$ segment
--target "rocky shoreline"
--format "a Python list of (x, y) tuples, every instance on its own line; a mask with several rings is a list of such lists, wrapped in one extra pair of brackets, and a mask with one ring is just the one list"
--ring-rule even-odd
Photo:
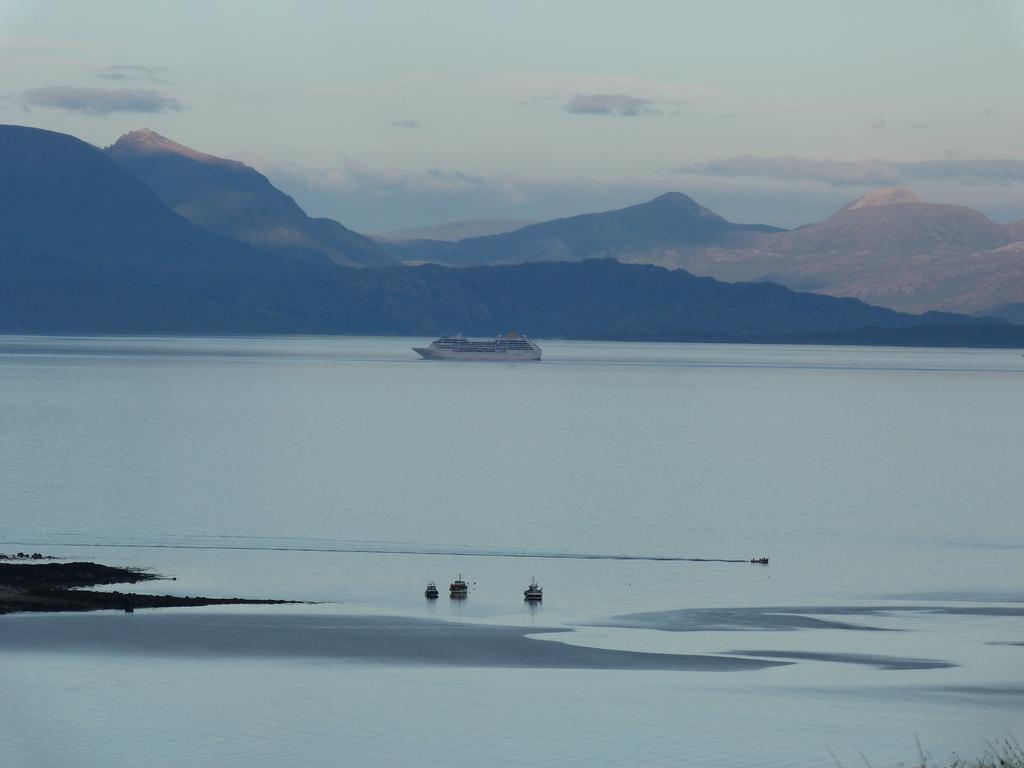
[[(62, 612), (108, 610), (132, 612), (137, 608), (188, 607), (215, 605), (255, 604), (260, 605), (291, 603), (295, 601), (278, 600), (141, 594), (114, 591), (95, 591), (82, 588), (104, 584), (134, 583), (167, 578), (141, 569), (113, 567), (91, 562), (39, 563), (56, 559), (50, 556), (0, 556), (0, 614), (20, 612)], [(11, 560), (33, 560), (31, 563), (7, 562)]]

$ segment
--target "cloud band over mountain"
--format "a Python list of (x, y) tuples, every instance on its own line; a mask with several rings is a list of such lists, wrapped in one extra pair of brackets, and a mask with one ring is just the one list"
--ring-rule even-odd
[(682, 174), (711, 177), (758, 178), (794, 182), (817, 182), (839, 187), (853, 187), (888, 186), (921, 182), (956, 182), (970, 184), (1011, 184), (1024, 183), (1024, 160), (990, 159), (948, 159), (917, 161), (890, 161), (877, 159), (857, 161), (816, 160), (791, 156), (761, 157), (746, 155), (723, 160), (688, 164), (675, 169)]
[(417, 171), (374, 168), (352, 161), (328, 168), (311, 168), (288, 163), (274, 163), (253, 155), (239, 155), (238, 159), (256, 167), (301, 204), (311, 215), (338, 217), (363, 232), (383, 232), (410, 226), (422, 226), (461, 218), (466, 219), (518, 218), (534, 220), (574, 214), (589, 210), (606, 210), (654, 196), (665, 190), (659, 182), (607, 184), (590, 179), (544, 180), (502, 175), (485, 176), (454, 169), (433, 168)]
[(46, 107), (95, 116), (103, 116), (114, 113), (160, 113), (170, 111), (178, 111), (183, 107), (178, 100), (151, 89), (107, 89), (65, 86), (50, 86), (27, 90), (22, 95), (22, 100), (27, 106)]

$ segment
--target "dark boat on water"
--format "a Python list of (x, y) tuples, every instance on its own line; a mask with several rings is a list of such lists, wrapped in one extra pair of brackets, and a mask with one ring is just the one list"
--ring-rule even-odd
[(425, 590), (424, 594), (427, 599), (437, 599), (439, 596), (439, 591), (434, 582), (429, 582)]
[(535, 579), (533, 579), (526, 590), (524, 590), (524, 600), (530, 602), (538, 602), (543, 600), (543, 589), (537, 583)]
[(460, 573), (458, 578), (450, 584), (449, 588), (450, 598), (460, 599), (465, 598), (468, 594), (468, 586)]
[(760, 557), (756, 557), (751, 559), (750, 561), (752, 564), (767, 565), (769, 564), (769, 558), (764, 556)]

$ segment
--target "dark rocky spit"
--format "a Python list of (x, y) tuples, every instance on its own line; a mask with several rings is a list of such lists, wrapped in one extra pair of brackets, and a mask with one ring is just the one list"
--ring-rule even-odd
[(138, 608), (183, 607), (252, 604), (262, 605), (290, 603), (294, 601), (125, 593), (118, 591), (95, 591), (82, 588), (99, 585), (134, 583), (161, 579), (165, 577), (141, 569), (115, 567), (89, 562), (56, 563), (51, 556), (18, 554), (14, 556), (0, 556), (0, 614), (20, 612), (71, 612), (105, 610), (119, 610), (131, 612)]

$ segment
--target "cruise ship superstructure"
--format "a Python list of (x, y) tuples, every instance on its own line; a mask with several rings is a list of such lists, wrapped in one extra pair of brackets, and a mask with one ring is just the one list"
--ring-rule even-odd
[(536, 343), (523, 336), (514, 333), (510, 333), (492, 340), (467, 338), (463, 336), (447, 336), (435, 340), (427, 347), (413, 348), (422, 358), (434, 360), (495, 361), (531, 361), (540, 360), (542, 351)]

